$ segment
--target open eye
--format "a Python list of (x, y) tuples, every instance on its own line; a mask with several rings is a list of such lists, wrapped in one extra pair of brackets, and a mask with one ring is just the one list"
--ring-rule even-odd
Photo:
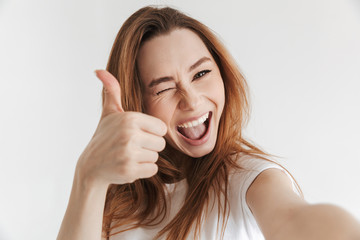
[(156, 92), (156, 95), (159, 95), (164, 92), (175, 88), (167, 88), (165, 89), (164, 89), (158, 92)]
[(202, 77), (208, 73), (212, 71), (210, 70), (205, 70), (201, 71), (195, 74), (194, 78), (192, 79), (194, 80)]

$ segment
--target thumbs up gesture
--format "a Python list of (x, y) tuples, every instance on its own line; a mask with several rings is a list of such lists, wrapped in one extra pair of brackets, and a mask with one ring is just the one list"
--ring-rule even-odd
[(165, 147), (165, 139), (162, 137), (166, 134), (167, 128), (164, 122), (157, 118), (140, 112), (125, 112), (122, 107), (120, 86), (117, 80), (108, 72), (104, 70), (97, 70), (96, 75), (102, 81), (105, 92), (105, 96), (103, 110), (98, 126), (91, 140), (80, 157), (76, 169), (77, 173), (83, 181), (107, 185), (112, 184), (121, 184), (130, 183), (141, 178), (148, 178), (156, 174), (158, 170), (156, 163), (158, 156), (158, 152), (162, 151)]

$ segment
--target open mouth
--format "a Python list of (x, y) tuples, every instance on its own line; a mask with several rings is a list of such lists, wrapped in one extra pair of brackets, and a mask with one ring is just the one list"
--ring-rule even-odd
[(177, 129), (180, 134), (187, 140), (192, 142), (197, 140), (201, 140), (203, 138), (207, 135), (212, 114), (212, 112), (208, 112), (199, 118), (193, 121), (190, 121), (177, 126)]

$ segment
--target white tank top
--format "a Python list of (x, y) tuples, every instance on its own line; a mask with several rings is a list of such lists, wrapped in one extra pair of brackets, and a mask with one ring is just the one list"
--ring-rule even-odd
[[(243, 154), (238, 160), (239, 165), (245, 169), (233, 171), (229, 176), (229, 180), (228, 197), (230, 209), (228, 221), (224, 233), (224, 239), (256, 240), (263, 240), (264, 237), (253, 215), (246, 202), (246, 193), (250, 185), (261, 172), (267, 169), (272, 168), (280, 169), (286, 173), (292, 181), (294, 191), (299, 194), (296, 188), (293, 180), (287, 172), (277, 164), (261, 159), (251, 157)], [(110, 237), (110, 240), (152, 240), (156, 235), (176, 214), (184, 203), (185, 194), (188, 188), (186, 179), (173, 184), (165, 184), (168, 191), (167, 198), (169, 209), (166, 217), (160, 224), (153, 227), (139, 228), (123, 232)], [(221, 226), (217, 227), (218, 217), (218, 213), (217, 209), (218, 205), (216, 199), (214, 208), (206, 210), (204, 221), (201, 227), (200, 240), (215, 240), (220, 239), (221, 230)], [(187, 239), (194, 240), (193, 230)], [(115, 232), (123, 228), (118, 228), (112, 231)], [(220, 218), (220, 223), (222, 223), (222, 218)], [(210, 202), (209, 206), (213, 206)]]

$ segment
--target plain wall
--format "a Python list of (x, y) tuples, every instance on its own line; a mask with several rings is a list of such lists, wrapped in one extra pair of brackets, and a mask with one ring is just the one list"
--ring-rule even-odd
[(309, 202), (314, 203), (326, 202), (340, 205), (360, 219), (360, 152), (360, 43), (360, 3), (356, 0), (314, 0), (292, 1), (285, 0), (227, 1), (158, 1), (80, 0), (76, 1), (22, 0), (0, 0), (0, 191), (0, 239), (55, 239), (66, 208), (75, 167), (78, 158), (94, 133), (101, 113), (101, 82), (95, 78), (94, 69), (105, 68), (112, 43), (123, 21), (143, 5), (167, 3), (180, 9), (206, 24), (217, 33), (236, 59), (249, 84), (252, 104), (252, 115), (246, 131), (246, 136), (270, 153), (284, 157), (280, 160), (296, 178)]

